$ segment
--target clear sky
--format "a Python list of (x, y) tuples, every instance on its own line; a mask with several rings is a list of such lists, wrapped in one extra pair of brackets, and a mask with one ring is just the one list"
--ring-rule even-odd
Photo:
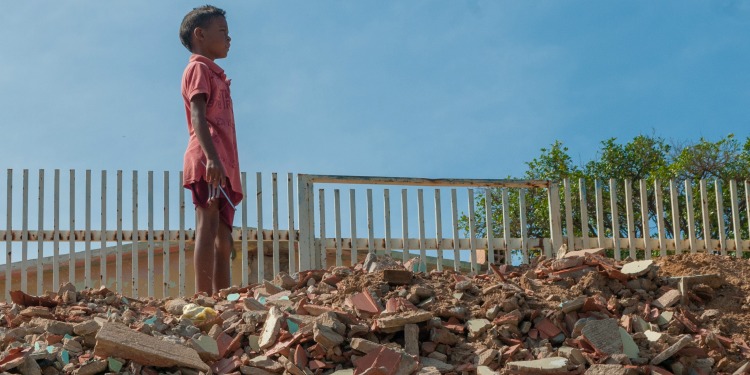
[[(639, 134), (653, 134), (677, 140), (717, 139), (731, 133), (746, 138), (750, 114), (750, 3), (739, 1), (680, 1), (217, 1), (212, 4), (226, 9), (233, 44), (227, 59), (217, 61), (231, 78), (242, 169), (248, 171), (395, 176), (501, 178), (520, 175), (539, 149), (559, 139), (570, 148), (575, 159), (589, 160), (603, 139), (614, 137), (626, 142)], [(180, 88), (180, 76), (189, 56), (178, 40), (177, 29), (184, 14), (199, 3), (152, 1), (7, 2), (0, 17), (5, 30), (1, 33), (0, 90), (3, 118), (0, 157), (2, 168), (179, 171), (188, 136)]]

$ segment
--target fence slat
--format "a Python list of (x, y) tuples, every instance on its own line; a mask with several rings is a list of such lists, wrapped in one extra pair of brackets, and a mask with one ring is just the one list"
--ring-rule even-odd
[(139, 294), (139, 270), (138, 265), (139, 261), (138, 256), (138, 251), (140, 236), (138, 229), (138, 172), (134, 170), (132, 180), (133, 195), (132, 196), (132, 216), (133, 224), (131, 254), (131, 279), (132, 277), (131, 285), (133, 298), (138, 298)]
[(263, 224), (263, 212), (262, 189), (262, 177), (261, 172), (256, 172), (256, 194), (257, 216), (257, 247), (258, 277), (257, 279), (258, 283), (262, 283), (265, 279), (264, 271), (265, 269), (264, 260), (265, 262), (264, 251)]
[(368, 238), (368, 253), (374, 253), (375, 246), (374, 241), (374, 226), (373, 202), (372, 189), (367, 189), (366, 192), (367, 216)]
[(29, 179), (29, 173), (28, 169), (23, 169), (22, 194), (23, 199), (22, 204), (22, 257), (21, 268), (22, 266), (21, 275), (21, 290), (28, 293), (29, 292), (27, 284), (28, 252), (28, 198), (29, 193), (28, 189)]
[(675, 254), (682, 254), (682, 249), (681, 242), (682, 238), (680, 226), (680, 216), (678, 194), (677, 187), (675, 179), (670, 179), (670, 194), (671, 208), (673, 227), (673, 237), (675, 245)]
[(720, 250), (722, 255), (725, 256), (727, 255), (727, 250), (725, 230), (724, 219), (724, 212), (723, 199), (722, 184), (721, 180), (715, 179), (715, 192), (717, 208), (716, 215), (717, 213), (717, 229), (719, 238)]
[(420, 257), (419, 261), (420, 265), (420, 272), (426, 272), (426, 255), (425, 232), (424, 207), (423, 196), (423, 189), (418, 189), (417, 192), (418, 214), (418, 220), (419, 242)]
[(163, 179), (164, 178), (163, 184), (164, 188), (164, 203), (163, 201), (164, 215), (163, 219), (164, 227), (163, 229), (164, 233), (162, 246), (163, 255), (162, 259), (163, 271), (162, 294), (164, 298), (170, 295), (170, 286), (171, 282), (170, 267), (170, 245), (169, 241), (170, 237), (170, 233), (169, 226), (170, 228), (169, 215), (170, 211), (169, 198), (169, 171), (164, 171)]
[(485, 188), (485, 219), (486, 225), (487, 251), (488, 261), (491, 265), (495, 263), (494, 249), (493, 244), (494, 238), (493, 227), (492, 194), (492, 188)]
[[(177, 184), (179, 191), (177, 194), (180, 207), (180, 225), (178, 234), (177, 247), (178, 254), (177, 255), (177, 287), (181, 296), (185, 296), (185, 192), (182, 188), (182, 171), (180, 171), (177, 180)], [(242, 213), (242, 225), (247, 231), (247, 199), (242, 199), (243, 206)], [(245, 172), (242, 172), (242, 192), (247, 198), (247, 182)], [(244, 243), (246, 251), (247, 249), (247, 234), (245, 234)], [(247, 262), (245, 262), (242, 267), (247, 274)], [(247, 251), (245, 256), (247, 257)], [(246, 283), (242, 285), (248, 285)]]
[(596, 223), (597, 239), (598, 247), (605, 247), (604, 238), (604, 230), (605, 232), (604, 223), (604, 212), (603, 205), (602, 188), (601, 184), (599, 180), (595, 180), (595, 192), (596, 216)]
[(356, 194), (354, 189), (350, 189), (350, 224), (351, 244), (350, 261), (350, 265), (354, 266), (357, 262), (357, 254), (358, 250), (357, 243), (356, 218)]
[(511, 265), (512, 250), (510, 246), (510, 215), (509, 196), (507, 188), (501, 188), (501, 196), (503, 224), (503, 245), (505, 253), (505, 264)]
[(684, 182), (685, 192), (685, 197), (687, 217), (688, 229), (688, 233), (690, 248), (690, 253), (695, 254), (697, 250), (696, 245), (696, 234), (694, 208), (693, 198), (692, 183), (690, 179), (686, 179)]
[(335, 227), (336, 262), (336, 266), (343, 266), (342, 253), (342, 235), (341, 220), (340, 197), (340, 189), (334, 189), (334, 211)]
[(36, 277), (37, 281), (36, 286), (36, 291), (37, 295), (41, 295), (43, 292), (43, 271), (42, 264), (44, 244), (43, 240), (44, 212), (44, 169), (41, 169), (37, 172), (39, 173), (38, 186), (38, 215), (37, 238), (37, 248), (36, 271)]
[[(273, 230), (272, 234), (273, 270), (274, 275), (278, 275), (280, 271), (280, 260), (279, 226), (278, 203), (278, 182), (277, 173), (273, 172), (272, 175), (272, 226)], [(258, 230), (261, 230), (260, 226)]]
[(59, 244), (60, 222), (59, 212), (60, 194), (60, 170), (55, 168), (54, 173), (53, 213), (54, 219), (53, 229), (55, 234), (53, 238), (53, 268), (52, 273), (53, 287), (60, 286), (59, 277)]
[(587, 248), (590, 246), (588, 221), (589, 223), (588, 212), (587, 200), (586, 193), (586, 184), (584, 179), (580, 178), (578, 183), (581, 215), (581, 223), (582, 241), (583, 243), (582, 248)]
[(652, 258), (651, 250), (650, 235), (650, 225), (649, 208), (648, 195), (647, 184), (645, 180), (642, 179), (639, 181), (640, 185), (640, 201), (641, 205), (642, 225), (642, 235), (644, 243), (644, 255), (647, 260)]
[(322, 266), (327, 269), (327, 259), (326, 236), (326, 225), (325, 202), (325, 189), (319, 189), (319, 201), (320, 223), (320, 228), (321, 253), (320, 257)]
[(477, 268), (476, 245), (475, 215), (474, 204), (474, 193), (473, 189), (468, 189), (468, 209), (469, 213), (470, 245), (471, 272), (475, 274), (479, 273)]
[[(249, 285), (249, 262), (248, 253), (249, 249), (248, 228), (248, 203), (247, 172), (241, 172), (241, 179), (243, 198), (241, 205), (242, 209), (242, 214), (241, 219), (242, 223), (241, 248), (241, 253), (240, 258), (242, 263), (241, 270), (241, 275), (242, 285)], [(184, 219), (184, 195), (181, 193), (181, 211), (180, 216), (182, 222)], [(180, 238), (182, 242), (183, 230), (182, 225), (180, 228)], [(291, 247), (292, 241), (290, 236), (290, 259), (291, 257)], [(184, 294), (181, 290), (181, 295), (185, 295)]]
[(526, 203), (525, 199), (526, 193), (526, 189), (519, 189), (519, 196), (518, 201), (519, 207), (521, 239), (521, 248), (523, 260), (524, 264), (529, 264), (530, 260), (529, 258), (528, 243), (527, 226)]
[(154, 212), (153, 171), (148, 171), (147, 185), (148, 187), (148, 256), (147, 260), (148, 262), (148, 283), (147, 288), (148, 292), (147, 296), (154, 296), (155, 283), (154, 278), (154, 254), (155, 250), (154, 237)]
[(384, 227), (385, 253), (387, 256), (391, 256), (391, 217), (390, 196), (389, 189), (384, 189)]
[(662, 188), (659, 180), (655, 180), (654, 185), (654, 196), (656, 208), (657, 224), (658, 237), (659, 243), (660, 253), (660, 257), (664, 257), (667, 255), (666, 234), (663, 201), (662, 192)]
[[(107, 213), (106, 206), (107, 196), (106, 192), (107, 188), (107, 175), (106, 170), (101, 170), (101, 191), (100, 216), (101, 232), (104, 233), (107, 231)], [(106, 236), (101, 236), (100, 243), (100, 260), (99, 264), (100, 272), (99, 279), (101, 287), (102, 286), (108, 287), (107, 282), (107, 258), (108, 252), (107, 247)]]
[(559, 188), (557, 183), (550, 183), (547, 191), (548, 193), (548, 206), (550, 231), (551, 239), (550, 237), (551, 247), (547, 248), (545, 252), (547, 257), (550, 258), (557, 254), (562, 244), (562, 236), (560, 212), (560, 201)]
[[(116, 241), (117, 239), (116, 250), (116, 289), (118, 294), (123, 294), (122, 275), (122, 269), (123, 221), (123, 202), (122, 198), (123, 190), (123, 174), (122, 170), (117, 170), (117, 218)], [(185, 295), (184, 291), (181, 290), (181, 295)]]
[(441, 193), (439, 189), (434, 189), (435, 199), (435, 216), (436, 234), (437, 266), (437, 270), (442, 272), (443, 268), (443, 236), (442, 232)]
[(13, 169), (7, 169), (6, 176), (7, 183), (6, 194), (7, 195), (6, 202), (6, 232), (5, 236), (6, 248), (5, 288), (5, 300), (10, 302), (10, 292), (13, 288), (11, 274), (11, 267), (7, 265), (12, 264), (12, 216), (12, 207), (13, 201), (12, 197), (13, 179)]
[(704, 244), (706, 253), (710, 253), (714, 249), (712, 242), (711, 233), (710, 212), (708, 208), (708, 198), (707, 183), (705, 179), (701, 179), (699, 184), (700, 184), (702, 218), (703, 224), (703, 236), (705, 244)]
[(92, 180), (91, 175), (91, 170), (86, 170), (85, 193), (86, 204), (85, 207), (85, 261), (84, 263), (85, 267), (85, 283), (84, 287), (89, 288), (93, 287), (91, 271), (92, 265), (92, 250), (91, 248), (92, 234), (91, 230), (92, 226), (92, 219), (91, 215), (92, 211), (92, 204), (91, 200), (92, 196), (92, 189), (91, 184)]
[(569, 178), (565, 177), (563, 181), (564, 187), (564, 199), (566, 218), (566, 227), (567, 243), (568, 251), (575, 251), (575, 237), (573, 219), (573, 215), (571, 199), (571, 188)]
[(458, 226), (457, 203), (457, 193), (456, 189), (451, 189), (451, 200), (452, 222), (452, 236), (453, 240), (454, 260), (454, 270), (458, 272), (460, 269), (460, 258)]
[[(75, 170), (71, 169), (69, 172), (69, 230), (71, 234), (74, 233), (75, 227)], [(75, 261), (75, 240), (72, 234), (69, 239), (68, 269), (68, 282), (75, 285), (75, 270), (76, 266)]]
[[(288, 219), (288, 224), (289, 234), (288, 238), (289, 274), (293, 274), (297, 272), (297, 258), (295, 246), (296, 240), (295, 225), (294, 190), (294, 177), (293, 173), (288, 173), (288, 182), (287, 186), (288, 198), (288, 208), (289, 212)], [(244, 270), (247, 267), (243, 267)]]
[(739, 257), (742, 251), (742, 246), (739, 205), (738, 201), (737, 186), (736, 180), (730, 180), (730, 194), (731, 198), (732, 218), (732, 228), (734, 236), (736, 254), (735, 255)]
[(614, 179), (609, 179), (610, 195), (610, 203), (612, 231), (613, 247), (615, 260), (621, 260), (620, 245), (619, 237), (620, 233), (619, 222), (619, 215), (617, 203), (617, 192), (616, 183)]
[(408, 235), (408, 210), (407, 193), (407, 189), (402, 189), (401, 192), (402, 219), (402, 240), (403, 244), (402, 246), (403, 250), (402, 257), (402, 261), (405, 262), (410, 258), (409, 254)]
[(635, 226), (633, 205), (632, 182), (627, 178), (624, 182), (625, 190), (626, 210), (628, 235), (629, 257), (634, 261), (637, 257), (636, 253), (635, 232)]

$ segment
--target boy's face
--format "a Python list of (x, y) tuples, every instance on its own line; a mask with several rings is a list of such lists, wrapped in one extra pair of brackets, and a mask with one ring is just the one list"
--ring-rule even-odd
[(229, 51), (231, 39), (228, 34), (228, 26), (225, 17), (217, 16), (212, 18), (206, 28), (196, 28), (193, 36), (194, 52), (202, 55), (212, 60), (226, 57)]

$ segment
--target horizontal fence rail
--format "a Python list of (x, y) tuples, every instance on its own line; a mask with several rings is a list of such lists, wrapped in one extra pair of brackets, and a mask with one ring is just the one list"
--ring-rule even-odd
[[(246, 198), (239, 204), (234, 227), (235, 253), (231, 275), (233, 284), (246, 284), (271, 278), (276, 274), (334, 266), (349, 266), (362, 261), (367, 254), (387, 255), (404, 262), (414, 258), (415, 270), (451, 268), (475, 273), (486, 271), (488, 263), (520, 263), (538, 255), (555, 256), (560, 249), (606, 248), (614, 259), (647, 259), (675, 254), (704, 252), (743, 257), (750, 255), (750, 182), (714, 180), (683, 181), (565, 179), (559, 182), (528, 180), (453, 179), (308, 175), (287, 173), (286, 185), (277, 173), (242, 173), (242, 188)], [(0, 268), (7, 302), (11, 289), (41, 294), (46, 290), (56, 290), (60, 283), (71, 282), (80, 288), (106, 287), (134, 298), (185, 295), (192, 291), (192, 256), (194, 213), (179, 172), (40, 170), (6, 170), (6, 184), (0, 184), (0, 197), (5, 194), (5, 215), (0, 214), (0, 241), (5, 243), (6, 257)]]

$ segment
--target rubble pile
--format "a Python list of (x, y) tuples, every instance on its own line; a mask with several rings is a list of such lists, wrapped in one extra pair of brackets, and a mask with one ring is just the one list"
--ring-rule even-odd
[(517, 267), (491, 265), (488, 274), (466, 275), (450, 271), (418, 273), (415, 258), (404, 264), (387, 257), (369, 256), (364, 264), (289, 274), (279, 273), (271, 282), (230, 288), (214, 296), (198, 295), (188, 299), (132, 299), (118, 295), (105, 288), (78, 291), (69, 283), (54, 293), (36, 297), (13, 291), (13, 303), (0, 305), (0, 372), (30, 374), (78, 374), (121, 373), (138, 375), (220, 373), (264, 375), (279, 374), (305, 375), (468, 374), (749, 374), (750, 348), (745, 341), (750, 330), (750, 304), (745, 277), (750, 271), (748, 260), (702, 254), (680, 255), (663, 259), (617, 262), (604, 256), (602, 248), (571, 252), (558, 259), (535, 259), (532, 264)]

